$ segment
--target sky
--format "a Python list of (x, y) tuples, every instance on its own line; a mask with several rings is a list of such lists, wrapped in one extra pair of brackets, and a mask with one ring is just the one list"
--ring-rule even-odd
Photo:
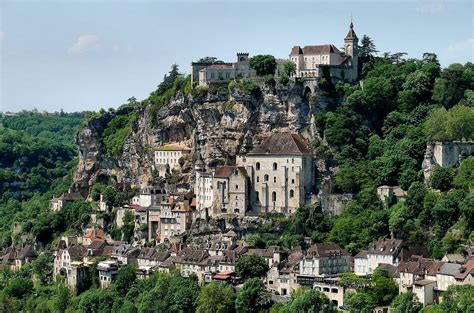
[(214, 1), (180, 0), (158, 1), (128, 1), (92, 0), (44, 1), (0, 0), (0, 111), (43, 110), (53, 112), (62, 109), (67, 112), (90, 110), (120, 106), (133, 96), (140, 100), (145, 98), (154, 90), (173, 63), (179, 64), (181, 72), (190, 73), (190, 62), (209, 55), (230, 62), (236, 60), (236, 52), (248, 52), (252, 54), (271, 54), (278, 58), (287, 58), (292, 46), (331, 43), (341, 48), (352, 16), (355, 30), (360, 39), (365, 33), (372, 38), (380, 52), (407, 52), (408, 56), (420, 58), (425, 51), (437, 54), (443, 67), (453, 63), (463, 63), (474, 60), (474, 1), (289, 1), (236, 1), (228, 0)]

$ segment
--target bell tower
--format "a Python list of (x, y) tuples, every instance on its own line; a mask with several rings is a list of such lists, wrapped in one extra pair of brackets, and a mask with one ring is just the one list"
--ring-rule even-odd
[(350, 27), (348, 32), (344, 40), (344, 44), (345, 52), (346, 55), (351, 57), (352, 58), (351, 62), (352, 70), (352, 80), (356, 80), (358, 75), (358, 38), (353, 28), (352, 18), (351, 20)]

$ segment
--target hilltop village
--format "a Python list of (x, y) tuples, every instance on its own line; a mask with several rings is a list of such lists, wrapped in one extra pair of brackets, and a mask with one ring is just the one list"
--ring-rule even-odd
[[(261, 266), (265, 270), (257, 275), (275, 302), (287, 303), (302, 288), (317, 290), (338, 310), (347, 311), (348, 295), (371, 288), (377, 278), (394, 279), (397, 293), (413, 292), (423, 307), (440, 303), (450, 287), (474, 285), (474, 249), (472, 241), (458, 241), (463, 250), (434, 257), (412, 229), (407, 230), (412, 237), (399, 238), (408, 222), (400, 214), (390, 220), (390, 235), (380, 236), (365, 246), (343, 246), (320, 235), (326, 221), (340, 217), (348, 209), (363, 210), (349, 204), (358, 199), (357, 193), (364, 191), (347, 188), (334, 178), (337, 168), (355, 168), (355, 163), (341, 164), (327, 161), (332, 152), (330, 148), (317, 144), (309, 124), (320, 125), (314, 119), (305, 124), (288, 106), (294, 91), (303, 103), (329, 98), (328, 94), (315, 100), (322, 91), (321, 81), (329, 78), (329, 84), (345, 83), (344, 88), (358, 88), (363, 85), (360, 79), (360, 50), (359, 41), (351, 21), (342, 52), (333, 44), (291, 47), (288, 59), (276, 59), (275, 79), (288, 73), (293, 89), (285, 86), (286, 116), (297, 116), (281, 128), (261, 126), (258, 133), (236, 127), (237, 119), (256, 120), (254, 115), (246, 116), (246, 109), (253, 104), (249, 95), (236, 94), (234, 103), (221, 101), (219, 93), (188, 97), (179, 95), (170, 98), (168, 107), (162, 106), (155, 116), (160, 133), (139, 146), (128, 136), (120, 153), (132, 155), (130, 163), (120, 159), (122, 169), (111, 166), (113, 157), (108, 155), (98, 162), (100, 150), (94, 132), (106, 134), (94, 119), (75, 138), (80, 144), (81, 159), (68, 192), (56, 195), (50, 200), (49, 211), (57, 215), (76, 203), (87, 203), (92, 209), (86, 224), (79, 226), (80, 232), (62, 234), (46, 252), (44, 242), (26, 242), (4, 249), (1, 261), (3, 267), (17, 273), (43, 255), (52, 256), (53, 281), (63, 280), (73, 294), (80, 294), (91, 280), (98, 281), (99, 287), (106, 290), (116, 283), (121, 270), (132, 268), (138, 279), (148, 279), (158, 272), (196, 278), (201, 286), (214, 282), (230, 284), (240, 291), (250, 268)], [(437, 195), (450, 188), (433, 186), (432, 181), (439, 181), (440, 171), (454, 171), (474, 155), (474, 141), (457, 139), (423, 141), (423, 163), (411, 162), (409, 170), (400, 175), (421, 190), (432, 188)], [(193, 92), (209, 90), (220, 84), (252, 82), (270, 90), (264, 101), (275, 101), (279, 97), (250, 64), (249, 53), (238, 53), (236, 62), (223, 62), (207, 58), (191, 64), (191, 83)], [(394, 180), (385, 180), (395, 183), (375, 185), (374, 199), (381, 211), (418, 199), (412, 190)], [(295, 218), (299, 213), (303, 224), (321, 216), (317, 223), (295, 237), (262, 242), (263, 234), (280, 231), (278, 221)], [(231, 118), (221, 114), (227, 128), (239, 130), (218, 141), (220, 124), (209, 124), (212, 100), (234, 109)], [(203, 100), (200, 123), (190, 126), (182, 116), (196, 116), (187, 104), (202, 96)], [(126, 107), (122, 116), (133, 119), (131, 133), (149, 122), (135, 116), (136, 112)], [(222, 147), (229, 138), (240, 144), (230, 153)], [(373, 305), (373, 312), (390, 312), (390, 303)], [(276, 124), (275, 104), (267, 115)], [(119, 176), (114, 187), (104, 177)], [(351, 157), (359, 152), (352, 148), (342, 152)], [(113, 117), (104, 112), (102, 116), (109, 124)], [(147, 151), (146, 157), (140, 158), (140, 149)], [(380, 151), (367, 149), (369, 153), (381, 155)], [(359, 131), (353, 128), (345, 137)], [(403, 120), (398, 116), (392, 116), (394, 121)], [(320, 136), (319, 141), (324, 142), (327, 136)], [(353, 179), (364, 178), (365, 172)], [(295, 67), (288, 72), (288, 63)], [(129, 175), (133, 170), (141, 175)]]

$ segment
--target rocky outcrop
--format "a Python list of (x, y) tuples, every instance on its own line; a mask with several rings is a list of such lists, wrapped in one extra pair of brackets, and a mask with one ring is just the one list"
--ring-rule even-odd
[(296, 84), (291, 86), (262, 86), (260, 94), (255, 95), (246, 93), (238, 89), (231, 91), (223, 90), (196, 96), (179, 94), (157, 112), (157, 126), (152, 126), (149, 106), (138, 110), (139, 119), (133, 124), (131, 133), (127, 136), (121, 157), (106, 157), (102, 134), (108, 123), (116, 114), (130, 114), (130, 112), (109, 112), (89, 122), (78, 132), (77, 139), (80, 153), (79, 162), (74, 177), (75, 183), (86, 190), (103, 176), (113, 177), (120, 186), (137, 186), (147, 184), (152, 175), (154, 151), (161, 145), (172, 142), (181, 142), (195, 150), (196, 141), (200, 143), (202, 156), (208, 166), (235, 163), (236, 155), (248, 152), (266, 136), (273, 132), (281, 132), (286, 131), (297, 132), (310, 141), (319, 137), (311, 125), (313, 116), (321, 106), (321, 101), (326, 102), (331, 100), (323, 99), (310, 101), (303, 97), (303, 89), (301, 85)]

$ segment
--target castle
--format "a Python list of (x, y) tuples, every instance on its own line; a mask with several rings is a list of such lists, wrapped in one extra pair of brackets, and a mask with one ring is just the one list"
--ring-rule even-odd
[[(349, 30), (344, 40), (344, 51), (340, 51), (335, 45), (331, 44), (304, 46), (306, 47), (294, 46), (291, 50), (288, 59), (277, 59), (277, 69), (275, 75), (278, 76), (281, 72), (286, 62), (293, 62), (296, 66), (296, 73), (291, 77), (306, 80), (312, 80), (316, 81), (328, 74), (333, 80), (338, 80), (355, 81), (358, 77), (358, 39), (351, 20)], [(191, 62), (191, 81), (200, 85), (208, 85), (213, 83), (224, 82), (236, 79), (251, 79), (256, 78), (256, 74), (254, 70), (250, 68), (249, 61), (249, 53), (237, 53), (237, 61), (226, 63), (221, 61)], [(325, 69), (328, 69), (328, 73), (324, 73)]]

